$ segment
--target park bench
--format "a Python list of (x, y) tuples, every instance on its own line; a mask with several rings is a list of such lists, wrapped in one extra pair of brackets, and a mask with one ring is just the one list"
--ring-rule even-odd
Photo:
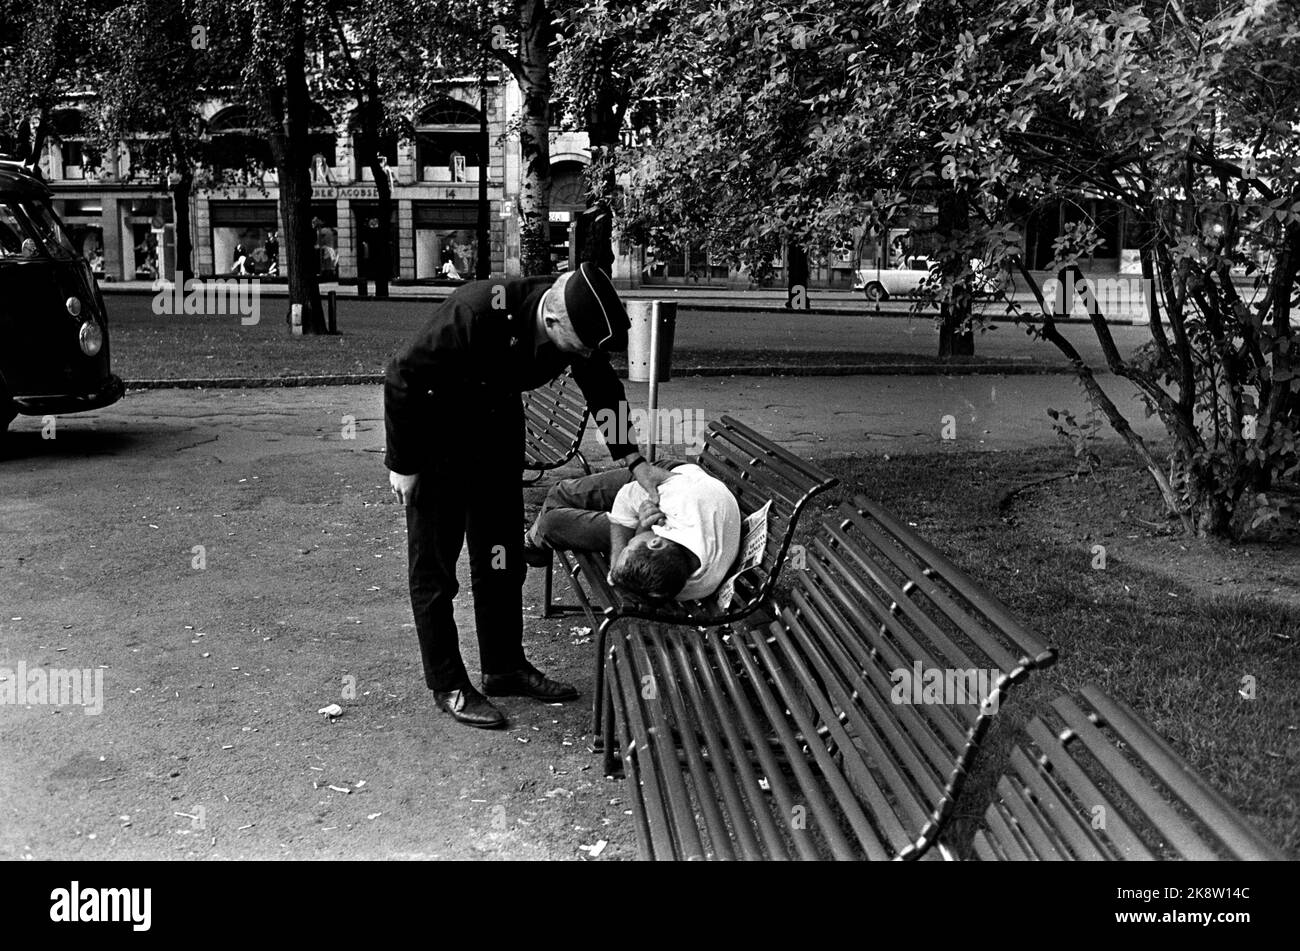
[(989, 806), (973, 840), (974, 852), (980, 860), (1134, 860), (1191, 859), (1284, 860), (1288, 857), (1268, 842), (1219, 794), (1209, 786), (1131, 709), (1090, 684), (1077, 695), (1055, 699), (1050, 714), (1034, 718), (1027, 726), (1025, 741), (1012, 749), (1008, 767), (997, 783), (998, 799)]
[[(702, 630), (638, 622), (624, 627), (606, 652), (606, 663), (622, 760), (643, 859), (709, 858), (914, 859), (941, 853), (931, 849), (948, 823), (977, 750), (1011, 686), (1054, 661), (1057, 654), (934, 548), (874, 503), (860, 496), (826, 520), (791, 572), (792, 590), (772, 623), (747, 622)], [(894, 692), (929, 671), (941, 672), (948, 694), (921, 694), (913, 704)]]
[(576, 457), (588, 475), (592, 472), (580, 448), (589, 415), (586, 399), (568, 369), (547, 384), (522, 393), (525, 422), (525, 437), (523, 471), (537, 471), (537, 476), (524, 480), (524, 484), (533, 484), (543, 478), (546, 472), (563, 466)]
[[(557, 551), (581, 611), (587, 615), (595, 634), (597, 666), (591, 730), (596, 746), (609, 749), (602, 726), (610, 700), (604, 689), (604, 651), (611, 629), (622, 620), (637, 619), (663, 624), (713, 627), (743, 618), (764, 607), (777, 581), (799, 517), (809, 499), (835, 485), (837, 480), (730, 417), (709, 423), (696, 464), (726, 485), (737, 500), (742, 516), (748, 517), (769, 503), (766, 519), (766, 542), (760, 561), (735, 579), (735, 595), (726, 609), (719, 608), (715, 600), (651, 604), (608, 584), (608, 555), (594, 552)], [(544, 581), (545, 613), (549, 616), (563, 611), (552, 602), (552, 567), (547, 568)]]

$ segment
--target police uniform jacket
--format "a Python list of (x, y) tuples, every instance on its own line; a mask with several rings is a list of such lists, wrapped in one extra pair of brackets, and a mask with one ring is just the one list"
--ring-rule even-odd
[[(562, 352), (547, 339), (533, 346), (537, 309), (553, 277), (474, 281), (457, 289), (439, 305), (416, 339), (388, 364), (385, 381), (386, 467), (400, 474), (415, 474), (425, 469), (434, 457), (473, 448), (438, 446), (452, 432), (465, 432), (464, 427), (446, 425), (452, 420), (514, 399), (516, 406), (522, 392), (547, 383), (569, 365), (593, 415), (608, 411), (617, 420), (620, 404), (626, 400), (624, 388), (604, 353), (597, 352), (587, 359)], [(619, 458), (636, 451), (637, 445), (609, 441), (618, 437), (611, 426), (605, 436), (612, 457)], [(477, 438), (500, 438), (502, 434), (478, 431)]]

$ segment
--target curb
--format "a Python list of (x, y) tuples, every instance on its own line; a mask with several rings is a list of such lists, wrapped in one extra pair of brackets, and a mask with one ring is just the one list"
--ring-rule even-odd
[[(771, 367), (743, 366), (687, 367), (674, 370), (674, 375), (680, 377), (714, 377), (731, 376), (754, 377), (880, 376), (901, 375), (1045, 375), (1074, 373), (1071, 368), (1040, 365), (946, 364), (870, 364), (866, 365), (798, 365)], [(128, 390), (182, 389), (243, 389), (383, 385), (384, 373), (368, 374), (306, 375), (278, 377), (235, 377), (128, 380), (125, 385)], [(621, 379), (626, 379), (626, 370), (618, 372)]]

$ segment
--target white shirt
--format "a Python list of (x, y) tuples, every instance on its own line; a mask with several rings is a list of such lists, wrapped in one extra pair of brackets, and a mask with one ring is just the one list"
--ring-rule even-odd
[[(698, 600), (713, 594), (736, 559), (740, 546), (741, 516), (737, 502), (725, 484), (703, 471), (698, 465), (686, 464), (672, 470), (669, 478), (658, 486), (660, 508), (667, 523), (651, 527), (657, 535), (684, 546), (700, 560), (700, 566), (689, 577), (677, 600)], [(612, 522), (634, 530), (637, 526), (637, 511), (648, 496), (645, 490), (634, 480), (619, 489), (609, 516)]]

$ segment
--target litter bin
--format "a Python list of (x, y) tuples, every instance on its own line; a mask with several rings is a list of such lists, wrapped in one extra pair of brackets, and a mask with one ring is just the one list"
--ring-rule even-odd
[[(654, 382), (665, 382), (671, 379), (671, 364), (677, 307), (676, 302), (656, 300), (630, 300), (625, 303), (630, 323), (627, 356), (629, 382), (650, 382), (652, 341), (658, 347), (657, 359), (658, 379)], [(653, 333), (656, 320), (658, 324), (658, 337)]]

